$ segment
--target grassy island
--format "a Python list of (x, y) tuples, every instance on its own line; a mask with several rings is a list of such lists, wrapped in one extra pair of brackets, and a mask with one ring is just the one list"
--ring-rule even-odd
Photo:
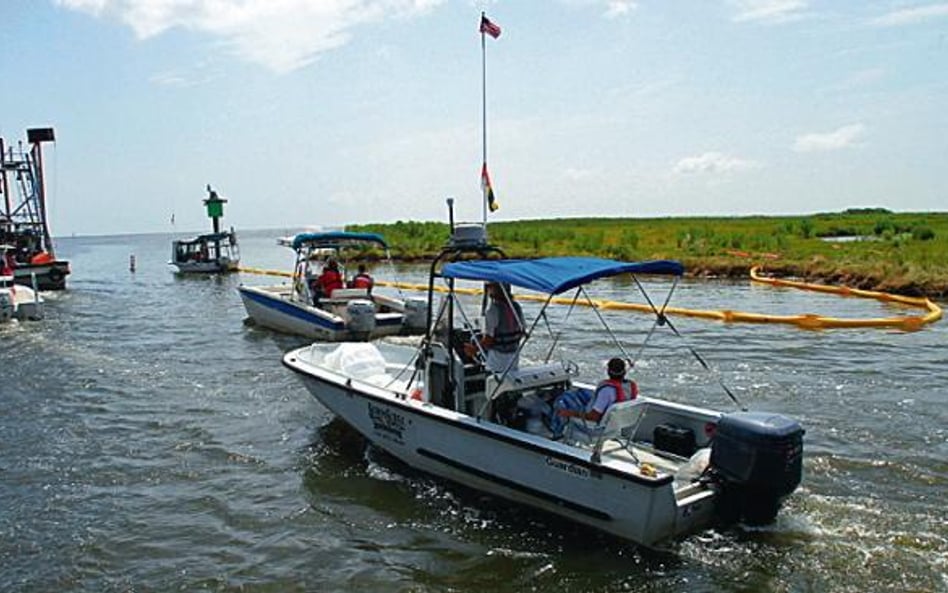
[[(579, 218), (488, 222), (489, 238), (511, 257), (534, 257), (568, 255), (588, 255), (630, 260), (649, 259), (676, 259), (682, 261), (691, 276), (746, 277), (751, 266), (760, 263), (767, 272), (819, 282), (939, 299), (948, 296), (948, 213), (898, 213), (875, 208), (797, 216), (776, 216), (660, 218)], [(348, 230), (379, 232), (387, 238), (394, 258), (408, 260), (429, 258), (437, 253), (448, 237), (447, 223), (401, 221), (389, 224), (349, 225)]]

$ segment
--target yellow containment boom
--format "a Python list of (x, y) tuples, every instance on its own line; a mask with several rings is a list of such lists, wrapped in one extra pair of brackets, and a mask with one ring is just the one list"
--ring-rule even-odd
[[(930, 299), (895, 295), (888, 293), (786, 280), (762, 276), (758, 265), (750, 269), (751, 281), (778, 287), (799, 289), (851, 297), (866, 298), (928, 310), (925, 315), (912, 315), (893, 317), (857, 319), (828, 317), (814, 314), (784, 315), (771, 315), (729, 310), (701, 310), (672, 307), (665, 307), (665, 314), (707, 319), (730, 323), (785, 324), (807, 329), (889, 328), (907, 332), (920, 330), (924, 326), (942, 319), (942, 309)], [(597, 299), (586, 301), (563, 297), (552, 298), (554, 304), (593, 306), (603, 310), (630, 311), (645, 313), (655, 313), (649, 305)], [(376, 281), (376, 285), (416, 291), (428, 291), (428, 285), (397, 282)], [(289, 272), (240, 267), (240, 271), (246, 273), (288, 277), (293, 277)], [(540, 295), (523, 294), (516, 297), (520, 300), (544, 302), (547, 298)], [(472, 288), (455, 290), (459, 293), (470, 294), (480, 294), (483, 290)], [(435, 285), (434, 289), (445, 293), (446, 288)]]
[(761, 276), (759, 266), (751, 267), (750, 276), (752, 281), (779, 287), (784, 287), (861, 298), (870, 298), (883, 302), (894, 303), (927, 310), (927, 314), (896, 317), (857, 319), (825, 317), (812, 314), (782, 317), (782, 323), (792, 323), (802, 328), (811, 329), (836, 328), (891, 328), (906, 331), (917, 331), (927, 324), (934, 323), (942, 318), (942, 310), (937, 304), (926, 298), (904, 296), (881, 292), (793, 281)]

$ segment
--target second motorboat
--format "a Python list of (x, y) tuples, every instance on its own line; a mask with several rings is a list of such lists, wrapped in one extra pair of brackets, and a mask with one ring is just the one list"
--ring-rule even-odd
[[(379, 293), (369, 282), (358, 282), (354, 273), (345, 269), (344, 262), (346, 253), (363, 253), (374, 248), (388, 252), (387, 244), (379, 234), (338, 231), (301, 233), (280, 242), (296, 252), (296, 261), (290, 283), (271, 286), (253, 286), (241, 285), (238, 289), (249, 317), (256, 325), (321, 341), (364, 340), (399, 334), (422, 334), (426, 326), (427, 305), (425, 299), (419, 297), (399, 298)], [(321, 285), (320, 279), (330, 274), (338, 286)]]

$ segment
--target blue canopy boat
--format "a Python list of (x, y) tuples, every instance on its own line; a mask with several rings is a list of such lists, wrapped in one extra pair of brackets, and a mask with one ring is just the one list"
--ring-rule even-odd
[[(345, 266), (347, 259), (357, 258), (371, 248), (381, 249), (388, 255), (388, 246), (382, 236), (374, 233), (332, 232), (307, 232), (281, 239), (279, 243), (293, 249), (296, 255), (291, 283), (272, 286), (255, 286), (241, 285), (238, 289), (249, 317), (255, 324), (279, 331), (323, 341), (364, 340), (399, 334), (417, 334), (424, 332), (426, 304), (422, 298), (404, 298), (383, 294), (373, 289), (369, 280), (355, 287), (355, 274)], [(326, 291), (320, 290), (320, 273), (326, 267), (333, 267), (338, 274), (339, 287)]]
[[(321, 403), (379, 447), (404, 462), (429, 473), (599, 529), (649, 547), (661, 547), (669, 541), (714, 526), (742, 522), (757, 524), (773, 521), (783, 501), (801, 481), (803, 428), (795, 421), (778, 414), (745, 411), (725, 386), (738, 411), (724, 412), (663, 398), (646, 384), (642, 386), (643, 395), (610, 405), (598, 421), (570, 417), (563, 431), (553, 430), (553, 406), (560, 398), (593, 390), (595, 385), (578, 380), (581, 366), (565, 357), (558, 334), (552, 334), (545, 358), (489, 371), (479, 337), (484, 304), (479, 312), (464, 312), (472, 303), (459, 295), (458, 281), (492, 282), (513, 287), (503, 293), (512, 302), (512, 288), (534, 291), (547, 295), (532, 323), (522, 322), (517, 357), (536, 331), (555, 295), (575, 290), (574, 304), (584, 298), (592, 305), (586, 287), (597, 280), (630, 275), (641, 290), (637, 274), (671, 275), (670, 297), (684, 266), (674, 261), (623, 262), (596, 258), (563, 257), (512, 261), (485, 241), (453, 240), (431, 264), (427, 332), (419, 347), (402, 344), (316, 344), (291, 351), (282, 359)], [(679, 333), (662, 307), (655, 307), (655, 320), (645, 342), (660, 327)], [(630, 364), (635, 362), (594, 306), (587, 308), (604, 326)], [(433, 299), (436, 284), (443, 284), (448, 294), (435, 308)]]

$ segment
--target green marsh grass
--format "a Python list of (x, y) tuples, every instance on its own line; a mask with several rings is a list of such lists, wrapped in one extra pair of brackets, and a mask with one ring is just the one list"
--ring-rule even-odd
[[(940, 297), (948, 296), (948, 213), (896, 213), (881, 209), (853, 209), (844, 212), (794, 216), (643, 218), (579, 218), (488, 222), (489, 239), (512, 257), (533, 257), (575, 255), (598, 256), (629, 260), (674, 259), (681, 260), (692, 275), (746, 276), (751, 265), (762, 264), (767, 271), (812, 280), (907, 294)], [(401, 221), (389, 224), (350, 225), (347, 230), (379, 232), (386, 237), (394, 258), (409, 260), (426, 259), (435, 255), (448, 239), (448, 224), (433, 222)]]

